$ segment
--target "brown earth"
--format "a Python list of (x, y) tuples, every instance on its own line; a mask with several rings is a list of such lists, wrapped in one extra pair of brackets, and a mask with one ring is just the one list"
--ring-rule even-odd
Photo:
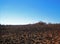
[(41, 22), (35, 24), (21, 25), (0, 25), (0, 44), (60, 44), (60, 24), (48, 24)]

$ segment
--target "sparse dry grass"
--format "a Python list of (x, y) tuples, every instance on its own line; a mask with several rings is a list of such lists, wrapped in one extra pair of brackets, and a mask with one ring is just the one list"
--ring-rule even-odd
[(38, 22), (38, 24), (27, 25), (21, 26), (22, 25), (18, 26), (17, 25), (15, 26), (9, 25), (11, 26), (7, 25), (6, 26), (4, 25), (0, 25), (0, 44), (60, 44), (60, 24), (41, 24), (41, 26)]

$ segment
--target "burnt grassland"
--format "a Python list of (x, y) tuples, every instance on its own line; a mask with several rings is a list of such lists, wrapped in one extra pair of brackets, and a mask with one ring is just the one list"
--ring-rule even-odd
[(60, 24), (48, 24), (41, 22), (35, 24), (21, 25), (0, 25), (0, 44), (60, 44)]

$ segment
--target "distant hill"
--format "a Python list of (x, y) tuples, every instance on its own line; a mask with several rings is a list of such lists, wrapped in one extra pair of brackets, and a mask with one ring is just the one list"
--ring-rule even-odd
[[(19, 29), (19, 30), (35, 30), (36, 29), (36, 30), (41, 30), (42, 29), (43, 30), (43, 27), (44, 29), (48, 29), (49, 30), (49, 27), (50, 29), (60, 29), (60, 24), (51, 24), (51, 23), (46, 24), (45, 22), (39, 22), (34, 24), (28, 24), (28, 25), (0, 25), (0, 29), (3, 29), (3, 28), (7, 30), (18, 30)], [(36, 28), (34, 29), (34, 28)], [(40, 28), (38, 29), (38, 28)]]

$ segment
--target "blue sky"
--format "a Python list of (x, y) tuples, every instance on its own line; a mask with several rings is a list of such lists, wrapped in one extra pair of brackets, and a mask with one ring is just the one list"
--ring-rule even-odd
[(60, 23), (60, 0), (0, 0), (0, 24), (24, 24), (35, 23), (41, 21), (46, 22), (49, 23), (47, 22), (51, 23), (49, 22), (54, 23)]

